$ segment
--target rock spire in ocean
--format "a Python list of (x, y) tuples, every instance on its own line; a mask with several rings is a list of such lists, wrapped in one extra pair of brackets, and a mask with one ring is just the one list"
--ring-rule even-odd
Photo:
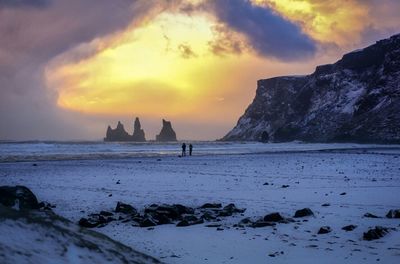
[(162, 130), (161, 128), (160, 134), (156, 136), (156, 141), (166, 142), (169, 141), (177, 141), (177, 139), (175, 131), (173, 130), (171, 122), (163, 119), (162, 121), (163, 125)]
[(126, 131), (123, 124), (119, 121), (118, 122), (117, 126), (114, 130), (109, 126), (108, 126), (106, 134), (104, 141), (112, 142), (117, 141), (141, 142), (146, 142), (144, 130), (141, 127), (140, 121), (139, 118), (136, 118), (134, 124), (134, 130), (133, 135), (129, 135)]

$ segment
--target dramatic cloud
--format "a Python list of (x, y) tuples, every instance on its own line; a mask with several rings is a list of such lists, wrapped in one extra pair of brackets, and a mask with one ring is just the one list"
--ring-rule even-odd
[(0, 0), (0, 8), (5, 7), (43, 7), (49, 4), (50, 0)]
[(316, 50), (316, 45), (312, 39), (301, 31), (299, 26), (283, 18), (275, 13), (269, 8), (255, 5), (251, 2), (246, 0), (219, 0), (217, 1), (211, 0), (204, 3), (203, 7), (211, 12), (215, 13), (216, 17), (223, 23), (227, 25), (230, 29), (241, 33), (247, 37), (251, 46), (261, 55), (289, 61), (296, 60), (309, 57), (315, 54)]
[[(149, 12), (150, 5), (143, 2), (139, 6), (126, 0), (88, 0), (84, 1), (76, 0), (68, 1), (55, 1), (46, 5), (47, 1), (2, 1), (0, 5), (0, 81), (1, 85), (0, 110), (0, 120), (2, 125), (0, 131), (0, 138), (32, 139), (39, 138), (78, 138), (87, 136), (86, 127), (81, 126), (84, 121), (79, 122), (79, 115), (62, 110), (56, 105), (58, 94), (53, 91), (47, 89), (43, 75), (46, 63), (57, 55), (77, 45), (125, 28), (133, 19), (141, 17)], [(26, 7), (41, 7), (39, 8), (24, 8)]]
[(398, 31), (399, 22), (398, 15), (400, 8), (400, 1), (394, 0), (332, 0), (328, 1), (312, 0), (251, 0), (256, 5), (273, 9), (283, 17), (299, 25), (305, 33), (320, 43), (325, 48), (336, 47), (340, 50), (351, 50), (362, 45), (370, 44), (371, 41), (390, 36)]

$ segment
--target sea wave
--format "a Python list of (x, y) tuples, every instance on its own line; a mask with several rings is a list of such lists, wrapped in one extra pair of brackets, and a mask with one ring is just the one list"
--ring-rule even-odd
[[(42, 161), (74, 160), (91, 159), (116, 159), (140, 157), (148, 157), (177, 156), (181, 154), (181, 142), (160, 143), (156, 142), (137, 143), (127, 142), (73, 141), (66, 142), (64, 141), (26, 141), (22, 142), (0, 142), (0, 162)], [(208, 141), (196, 142), (190, 141), (194, 146), (194, 155), (220, 155), (239, 154), (284, 153), (322, 151), (344, 152), (355, 151), (363, 153), (400, 154), (400, 145), (372, 145), (336, 143), (332, 144), (313, 144), (298, 142), (265, 144), (256, 142), (222, 142)]]

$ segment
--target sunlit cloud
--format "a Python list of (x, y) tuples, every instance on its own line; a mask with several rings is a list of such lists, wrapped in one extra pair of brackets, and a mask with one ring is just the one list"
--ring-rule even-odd
[[(216, 24), (205, 16), (190, 16), (173, 13), (162, 13), (149, 22), (104, 40), (97, 40), (88, 45), (84, 45), (62, 55), (51, 62), (47, 68), (46, 75), (49, 87), (57, 89), (58, 93), (58, 105), (64, 108), (87, 113), (120, 115), (128, 113), (139, 113), (145, 116), (160, 116), (161, 113), (168, 116), (184, 116), (189, 112), (194, 116), (200, 116), (207, 101), (219, 101), (225, 89), (223, 85), (227, 76), (225, 70), (230, 69), (238, 62), (238, 58), (234, 56), (221, 57), (214, 54), (209, 44), (218, 38), (214, 29)], [(76, 62), (77, 55), (89, 51), (96, 51), (90, 56)]]
[[(386, 30), (393, 32), (394, 27), (399, 25), (399, 21), (393, 14), (388, 16), (391, 12), (400, 12), (400, 1), (386, 0), (382, 1), (376, 0), (333, 0), (329, 1), (309, 0), (250, 0), (255, 4), (260, 6), (269, 7), (287, 19), (296, 23), (301, 26), (302, 30), (314, 39), (321, 43), (331, 43), (343, 48), (353, 47), (362, 43), (368, 31), (372, 29), (379, 30), (387, 34)], [(392, 20), (397, 19), (397, 21)]]

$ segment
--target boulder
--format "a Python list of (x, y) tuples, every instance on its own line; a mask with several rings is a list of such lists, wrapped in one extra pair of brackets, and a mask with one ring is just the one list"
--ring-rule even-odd
[(326, 234), (331, 232), (333, 230), (328, 226), (324, 226), (320, 228), (318, 232), (318, 234)]
[(113, 213), (105, 211), (101, 211), (100, 214), (101, 215), (106, 217), (111, 216), (113, 216)]
[(374, 228), (369, 230), (363, 234), (363, 239), (368, 241), (375, 240), (379, 239), (384, 236), (389, 232), (389, 229), (384, 227), (378, 226), (377, 226)]
[(307, 208), (302, 209), (298, 210), (295, 213), (294, 217), (297, 218), (309, 216), (313, 216), (314, 214), (311, 209)]
[(400, 209), (395, 209), (397, 210), (390, 210), (386, 215), (387, 218), (400, 218)]
[(97, 227), (101, 227), (115, 220), (114, 218), (110, 216), (108, 212), (103, 211), (101, 212), (106, 214), (106, 215), (99, 213), (101, 214), (91, 214), (87, 217), (89, 218), (81, 218), (78, 223), (81, 226), (89, 228)]
[(149, 227), (156, 226), (156, 223), (152, 220), (154, 219), (149, 218), (145, 218), (140, 222), (139, 226), (142, 227)]
[(134, 215), (137, 214), (137, 210), (132, 206), (131, 205), (120, 202), (118, 202), (116, 208), (115, 207), (115, 212), (120, 212), (126, 214), (130, 214)]
[(0, 203), (7, 207), (12, 208), (18, 210), (26, 210), (39, 209), (40, 206), (36, 197), (27, 187), (23, 186), (0, 186)]
[(267, 222), (262, 219), (259, 220), (251, 224), (250, 226), (254, 228), (259, 228), (269, 226), (275, 226), (276, 224), (272, 222)]
[(281, 213), (276, 212), (274, 213), (268, 214), (264, 216), (263, 220), (267, 222), (279, 222), (284, 220), (284, 218), (279, 214)]
[(172, 221), (173, 220), (168, 217), (168, 212), (158, 211), (153, 211), (145, 213), (144, 218), (149, 218), (153, 220), (157, 225), (170, 224)]
[(194, 209), (190, 207), (184, 206), (180, 204), (174, 204), (173, 207), (177, 210), (180, 215), (185, 214), (194, 214)]
[(205, 220), (208, 221), (215, 220), (217, 217), (211, 212), (207, 211), (203, 213), (200, 218)]
[(203, 219), (199, 219), (195, 216), (191, 215), (192, 216), (185, 216), (182, 221), (178, 222), (176, 226), (179, 227), (191, 226), (192, 225), (200, 224), (204, 223), (204, 221)]
[(379, 217), (375, 215), (370, 213), (366, 213), (365, 215), (364, 213), (364, 217), (369, 218), (379, 218)]
[(101, 223), (94, 221), (90, 221), (89, 219), (85, 218), (81, 218), (78, 223), (80, 226), (88, 228), (92, 228), (96, 227)]
[(190, 225), (188, 221), (187, 220), (183, 220), (179, 222), (175, 225), (178, 227), (185, 227)]
[(204, 204), (200, 207), (198, 208), (203, 209), (213, 209), (211, 208), (217, 209), (222, 207), (221, 203), (206, 203)]
[(227, 205), (219, 212), (218, 216), (226, 217), (227, 216), (231, 216), (235, 213), (242, 213), (247, 209), (240, 209), (235, 206), (236, 205), (232, 203)]
[(342, 226), (342, 230), (348, 231), (352, 231), (358, 226), (354, 225), (348, 225), (343, 227)]

